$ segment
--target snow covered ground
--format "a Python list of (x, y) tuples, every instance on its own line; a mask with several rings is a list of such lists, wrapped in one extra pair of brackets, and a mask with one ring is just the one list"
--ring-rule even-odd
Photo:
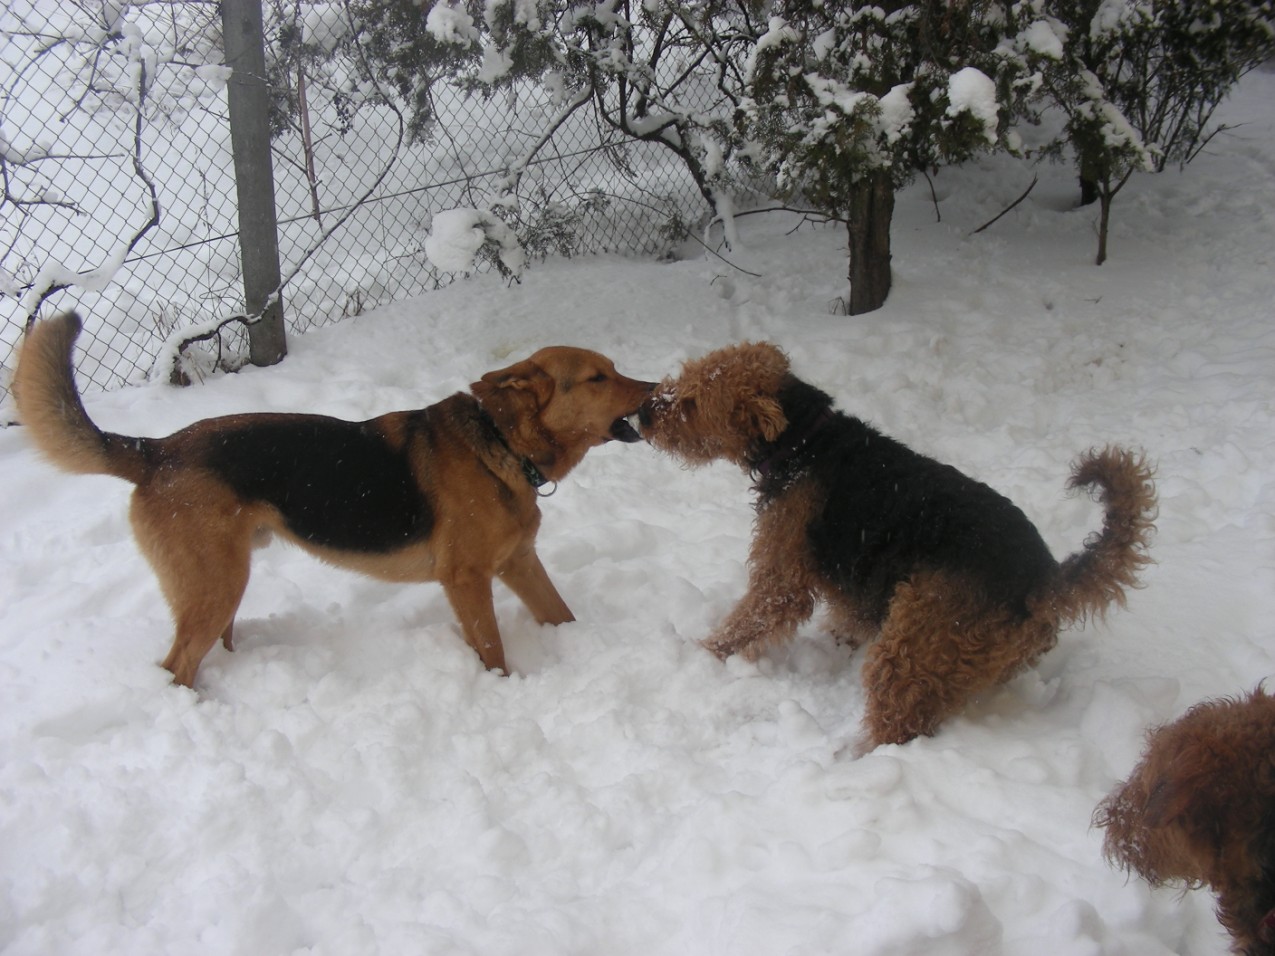
[(438, 586), (392, 586), (331, 569), (279, 544), (259, 553), (231, 653), (210, 652), (195, 693), (171, 686), (158, 664), (170, 641), (168, 614), (127, 527), (128, 486), (111, 478), (63, 476), (39, 461), (20, 427), (0, 431), (0, 946), (4, 954), (471, 954), (485, 956), (769, 956), (782, 953), (869, 956), (1219, 956), (1228, 949), (1206, 892), (1153, 891), (1106, 866), (1090, 812), (1137, 760), (1145, 726), (1175, 717), (1201, 697), (1244, 692), (1275, 670), (1275, 72), (1251, 76), (1226, 111), (1237, 128), (1186, 171), (1136, 179), (1115, 204), (1110, 262), (1095, 268), (1094, 210), (1074, 210), (1071, 171), (1049, 167), (1029, 199), (984, 234), (967, 235), (1024, 190), (1032, 171), (999, 160), (939, 176), (940, 223), (923, 183), (900, 198), (894, 230), (896, 286), (884, 311), (854, 319), (829, 314), (844, 289), (844, 233), (775, 216), (745, 218), (732, 260), (755, 277), (703, 256), (672, 264), (589, 258), (534, 267), (511, 289), (490, 275), (293, 340), (288, 362), (179, 390), (160, 385), (91, 396), (90, 412), (108, 430), (160, 435), (201, 417), (251, 409), (315, 411), (355, 418), (433, 402), (546, 343), (598, 347), (631, 376), (657, 378), (712, 346), (769, 337), (788, 349), (797, 371), (883, 430), (990, 483), (1024, 507), (1059, 557), (1077, 547), (1100, 519), (1096, 505), (1062, 494), (1070, 459), (1092, 443), (1136, 443), (1158, 461), (1161, 514), (1145, 588), (1104, 624), (1068, 633), (1040, 667), (984, 698), (935, 736), (853, 759), (847, 751), (863, 709), (856, 656), (820, 637), (817, 622), (761, 663), (719, 662), (697, 645), (743, 591), (751, 516), (748, 478), (725, 464), (692, 471), (642, 445), (599, 448), (545, 503), (540, 553), (579, 621), (541, 629), (507, 592), (497, 603), (514, 677), (487, 675), (462, 640)]

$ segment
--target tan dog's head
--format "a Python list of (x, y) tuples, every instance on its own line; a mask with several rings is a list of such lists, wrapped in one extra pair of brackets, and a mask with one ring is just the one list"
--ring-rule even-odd
[(549, 480), (559, 480), (583, 458), (588, 449), (610, 440), (635, 442), (641, 439), (627, 419), (635, 414), (656, 384), (632, 379), (617, 373), (613, 361), (599, 353), (574, 347), (557, 346), (540, 349), (530, 357), (501, 370), (489, 372), (470, 386), (474, 395), (495, 422), (513, 450), (531, 459)]
[(788, 358), (779, 348), (769, 342), (744, 343), (719, 349), (684, 364), (678, 377), (663, 379), (639, 412), (642, 436), (652, 444), (698, 465), (720, 458), (744, 465), (749, 451), (758, 441), (774, 441), (788, 425), (777, 397), (789, 370)]
[(1275, 954), (1275, 699), (1259, 688), (1246, 698), (1207, 701), (1193, 707), (1179, 720), (1151, 731), (1143, 757), (1128, 780), (1105, 798), (1094, 813), (1094, 824), (1105, 828), (1104, 853), (1113, 864), (1144, 877), (1152, 886), (1180, 880), (1190, 887), (1208, 884), (1218, 895), (1220, 920), (1236, 940), (1235, 951), (1250, 954)]

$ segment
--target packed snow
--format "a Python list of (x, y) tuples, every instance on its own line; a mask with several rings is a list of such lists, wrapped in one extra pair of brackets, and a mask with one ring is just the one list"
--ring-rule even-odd
[(725, 463), (693, 471), (641, 444), (600, 447), (544, 501), (540, 553), (578, 622), (542, 628), (504, 591), (497, 605), (513, 676), (487, 674), (463, 641), (439, 587), (389, 585), (330, 568), (280, 544), (259, 552), (231, 652), (212, 650), (192, 691), (172, 686), (161, 667), (171, 626), (154, 579), (131, 540), (124, 482), (58, 473), (40, 460), (20, 426), (0, 431), (0, 709), (0, 952), (19, 954), (455, 954), (459, 956), (771, 956), (778, 953), (871, 956), (1220, 956), (1228, 950), (1206, 891), (1153, 890), (1105, 865), (1092, 808), (1137, 761), (1145, 727), (1174, 718), (1200, 698), (1245, 692), (1275, 669), (1275, 73), (1248, 78), (1224, 114), (1236, 126), (1186, 171), (1135, 177), (1114, 205), (1110, 261), (1094, 267), (1096, 210), (1075, 208), (1072, 171), (1051, 166), (1027, 199), (987, 231), (970, 234), (1023, 192), (1034, 171), (1002, 158), (942, 173), (900, 195), (893, 231), (895, 284), (885, 309), (856, 319), (834, 314), (845, 289), (844, 232), (780, 215), (741, 217), (735, 248), (664, 263), (595, 258), (537, 264), (510, 287), (491, 274), (291, 340), (288, 361), (178, 390), (161, 384), (90, 396), (90, 412), (104, 429), (159, 435), (206, 416), (266, 408), (358, 418), (434, 402), (547, 343), (579, 344), (609, 353), (626, 374), (655, 379), (708, 349), (743, 339), (771, 339), (788, 350), (797, 372), (888, 433), (989, 483), (1021, 504), (1059, 557), (1077, 548), (1100, 520), (1097, 505), (1062, 493), (1070, 460), (1092, 444), (1140, 445), (1157, 462), (1161, 510), (1146, 586), (1104, 622), (1067, 633), (1037, 669), (986, 695), (933, 737), (850, 756), (863, 706), (858, 656), (821, 636), (817, 620), (756, 664), (716, 660), (699, 644), (743, 592), (751, 516), (749, 478)]

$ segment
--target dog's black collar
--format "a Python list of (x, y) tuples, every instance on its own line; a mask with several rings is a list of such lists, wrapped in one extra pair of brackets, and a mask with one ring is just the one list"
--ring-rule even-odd
[[(490, 433), (493, 438), (513, 457), (518, 459), (521, 472), (532, 488), (538, 491), (552, 480), (545, 476), (531, 459), (523, 456), (518, 456), (509, 445), (505, 437), (490, 414), (479, 403), (478, 408), (478, 416), (480, 421)], [(552, 494), (556, 489), (556, 482), (553, 488), (541, 495), (546, 497)]]
[(824, 404), (804, 422), (790, 424), (771, 447), (766, 455), (752, 466), (752, 471), (763, 479), (769, 478), (779, 466), (796, 456), (817, 433), (830, 421), (834, 418), (835, 413), (830, 405)]
[(524, 476), (533, 488), (539, 489), (550, 481), (529, 458), (521, 458), (521, 469)]

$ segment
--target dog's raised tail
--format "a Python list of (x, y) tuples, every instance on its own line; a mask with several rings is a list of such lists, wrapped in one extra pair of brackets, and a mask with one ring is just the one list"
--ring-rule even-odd
[(1068, 490), (1084, 489), (1103, 503), (1105, 510), (1103, 528), (1086, 539), (1082, 549), (1063, 560), (1049, 598), (1051, 607), (1063, 623), (1103, 616), (1111, 604), (1125, 605), (1127, 590), (1140, 586), (1139, 573), (1151, 560), (1148, 549), (1158, 511), (1153, 469), (1143, 454), (1113, 446), (1087, 451), (1075, 464), (1067, 486)]
[(68, 312), (34, 324), (25, 335), (12, 381), (12, 391), (21, 421), (42, 453), (58, 467), (73, 473), (114, 475), (137, 483), (145, 474), (146, 462), (143, 449), (147, 441), (103, 432), (88, 417), (75, 383), (72, 361), (73, 346), (83, 326), (78, 314)]

